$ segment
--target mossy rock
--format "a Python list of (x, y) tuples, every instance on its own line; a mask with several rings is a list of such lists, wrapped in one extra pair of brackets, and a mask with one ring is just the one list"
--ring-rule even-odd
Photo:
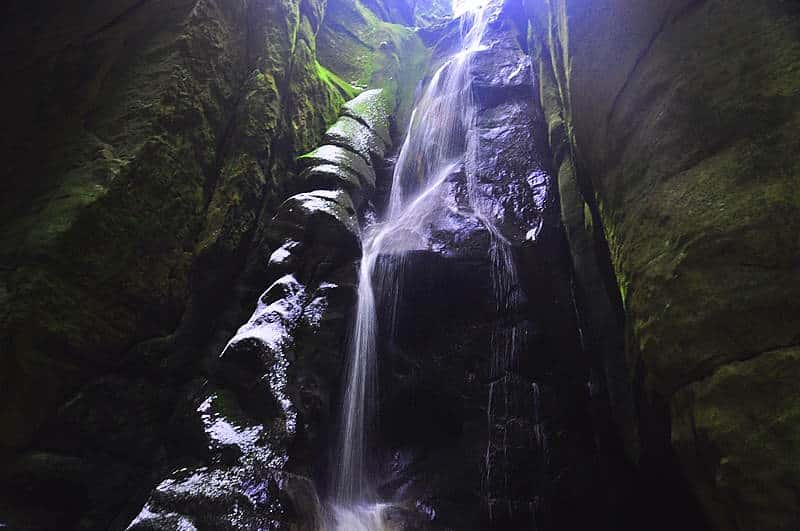
[(360, 249), (360, 230), (354, 206), (349, 194), (341, 190), (319, 190), (311, 192), (298, 194), (287, 199), (279, 208), (274, 219), (275, 228), (292, 239), (303, 242), (310, 242), (336, 246), (344, 250)]
[(313, 151), (298, 158), (298, 161), (307, 166), (330, 165), (338, 166), (351, 173), (357, 176), (363, 187), (370, 189), (374, 189), (376, 176), (373, 168), (369, 162), (354, 152), (339, 146), (325, 144), (319, 147)]
[(692, 384), (675, 395), (671, 405), (674, 419), (672, 441), (697, 494), (710, 511), (710, 516), (717, 529), (756, 529), (787, 530), (800, 528), (800, 523), (795, 486), (800, 484), (800, 395), (796, 386), (800, 376), (800, 348), (795, 347), (768, 352), (749, 360), (725, 365), (708, 378)]
[(318, 62), (315, 61), (318, 77), (324, 82), (339, 91), (340, 95), (346, 100), (352, 99), (359, 94), (360, 90), (347, 82), (335, 73), (327, 69)]
[(386, 145), (391, 145), (391, 137), (389, 133), (390, 119), (393, 111), (391, 101), (384, 91), (377, 89), (365, 91), (355, 98), (347, 102), (342, 108), (342, 113), (347, 116), (357, 120), (364, 124), (368, 127), (383, 140)]
[[(602, 227), (626, 316), (628, 380), (642, 384), (643, 401), (672, 402), (673, 443), (690, 482), (717, 530), (779, 530), (796, 528), (800, 505), (782, 487), (797, 483), (796, 394), (773, 364), (787, 374), (796, 375), (799, 361), (789, 346), (797, 344), (800, 327), (800, 237), (800, 166), (795, 155), (800, 148), (800, 50), (798, 9), (783, 2), (742, 0), (693, 4), (604, 0), (577, 3), (558, 0), (543, 6), (548, 19), (544, 31), (556, 85), (540, 95), (547, 105), (551, 134), (564, 125), (585, 199), (599, 215), (592, 228)], [(560, 99), (560, 113), (555, 115), (552, 98)]]
[(382, 20), (359, 0), (330, 0), (327, 5), (326, 17), (317, 36), (319, 62), (329, 70), (334, 72), (350, 85), (357, 87), (369, 87), (383, 89), (390, 107), (398, 109), (398, 123), (400, 130), (404, 127), (410, 114), (417, 85), (427, 69), (430, 52), (412, 29)]
[(317, 189), (335, 190), (341, 188), (353, 193), (358, 193), (362, 187), (361, 182), (357, 175), (348, 169), (338, 165), (332, 164), (320, 164), (309, 168), (302, 173), (301, 177), (310, 188)]
[(386, 153), (387, 146), (380, 137), (362, 122), (347, 116), (341, 116), (337, 122), (326, 131), (323, 142), (343, 147), (357, 153), (365, 160), (375, 163), (383, 159)]

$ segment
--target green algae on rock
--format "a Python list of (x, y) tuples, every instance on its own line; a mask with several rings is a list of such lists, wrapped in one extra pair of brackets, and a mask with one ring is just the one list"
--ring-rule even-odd
[[(674, 424), (672, 448), (716, 530), (796, 528), (800, 509), (778, 486), (755, 489), (750, 477), (769, 483), (757, 468), (781, 470), (781, 482), (798, 483), (797, 470), (787, 462), (792, 454), (773, 450), (794, 444), (795, 433), (776, 429), (774, 442), (752, 439), (748, 422), (736, 426), (724, 420), (737, 418), (742, 389), (766, 385), (755, 366), (768, 371), (774, 350), (797, 343), (800, 326), (800, 285), (797, 281), (800, 258), (800, 199), (796, 182), (800, 167), (790, 154), (797, 152), (800, 45), (796, 37), (800, 25), (795, 8), (781, 2), (734, 1), (729, 3), (576, 1), (552, 0), (527, 3), (540, 40), (540, 69), (553, 68), (555, 85), (539, 93), (543, 104), (550, 109), (551, 132), (564, 126), (583, 199), (588, 203), (600, 248), (605, 246), (625, 306), (627, 380), (639, 388), (640, 421)], [(795, 417), (796, 399), (776, 380), (781, 396), (773, 400), (763, 392), (748, 394), (746, 410), (757, 411), (764, 426), (783, 426), (784, 419)], [(670, 404), (671, 416), (664, 421), (651, 417), (658, 403)], [(788, 371), (796, 361), (790, 355), (782, 359)], [(695, 404), (689, 397), (701, 393), (703, 402)], [(726, 382), (738, 381), (740, 386), (722, 385), (723, 374)]]
[(391, 144), (391, 138), (389, 132), (390, 125), (388, 118), (391, 114), (391, 100), (384, 91), (376, 90), (369, 90), (360, 94), (359, 96), (348, 102), (341, 108), (344, 115), (360, 121), (378, 135), (385, 144)]
[(800, 347), (788, 347), (763, 353), (751, 359), (724, 365), (707, 378), (695, 382), (677, 392), (672, 403), (674, 423), (672, 441), (683, 461), (684, 471), (691, 479), (715, 526), (720, 529), (795, 529), (800, 523), (793, 487), (800, 477), (800, 404), (798, 400), (797, 383), (800, 378)]
[[(103, 393), (106, 400), (120, 410), (173, 411), (183, 386), (202, 378), (219, 332), (237, 312), (235, 283), (263, 254), (265, 228), (281, 201), (305, 187), (295, 157), (317, 145), (343, 103), (361, 90), (343, 80), (344, 73), (325, 68), (318, 40), (326, 2), (290, 0), (232, 3), (212, 0), (205, 2), (139, 3), (124, 1), (69, 8), (48, 3), (48, 9), (9, 6), (1, 38), (18, 74), (7, 82), (9, 119), (19, 124), (13, 139), (0, 147), (5, 160), (0, 198), (0, 301), (0, 386), (3, 458), (21, 448), (38, 449), (37, 436), (67, 402), (87, 407), (86, 431), (100, 394), (86, 394), (87, 401), (76, 400), (82, 389), (99, 389), (107, 372), (124, 375), (118, 385), (138, 388), (138, 370), (151, 375), (154, 385), (144, 388), (138, 402), (126, 393)], [(69, 528), (85, 510), (85, 526), (107, 527), (131, 492), (168, 458), (162, 445), (144, 448), (132, 466), (124, 456), (98, 457), (92, 448), (72, 444), (62, 457), (80, 461), (89, 475), (75, 476), (95, 503), (89, 513), (90, 498), (78, 500), (60, 524)], [(119, 426), (96, 436), (99, 446), (138, 432), (136, 420), (122, 416)], [(379, 86), (384, 72), (391, 72), (392, 83), (415, 83), (421, 72), (400, 69), (398, 61), (371, 76)], [(58, 514), (59, 489), (35, 511), (21, 511), (19, 518), (48, 519)], [(169, 440), (169, 419), (158, 414), (151, 430)], [(36, 25), (42, 32), (33, 40), (14, 23)], [(419, 43), (411, 30), (397, 26), (405, 44)], [(105, 463), (109, 482), (96, 481), (100, 459)], [(7, 517), (24, 528), (34, 523)], [(346, 28), (327, 29), (329, 39)], [(0, 487), (7, 488), (6, 476), (0, 472)], [(227, 306), (233, 316), (219, 314)], [(43, 470), (40, 485), (48, 483)]]

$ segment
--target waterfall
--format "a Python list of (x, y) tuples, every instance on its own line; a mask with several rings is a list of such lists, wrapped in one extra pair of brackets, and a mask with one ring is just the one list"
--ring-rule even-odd
[[(382, 506), (372, 488), (367, 463), (367, 445), (374, 420), (377, 397), (376, 359), (378, 310), (376, 300), (396, 306), (398, 274), (403, 254), (409, 251), (428, 248), (430, 219), (443, 205), (440, 191), (442, 183), (469, 165), (468, 136), (475, 119), (469, 67), (472, 54), (485, 48), (482, 41), (492, 10), (487, 6), (479, 6), (466, 11), (461, 17), (461, 47), (435, 71), (416, 107), (394, 169), (390, 198), (385, 219), (364, 229), (362, 257), (359, 272), (355, 318), (348, 347), (345, 387), (340, 423), (341, 427), (333, 473), (333, 511), (337, 530), (382, 529), (380, 514)], [(516, 302), (516, 276), (510, 246), (490, 216), (482, 212), (475, 177), (466, 172), (471, 215), (482, 222), (490, 234), (491, 282), (499, 311)], [(514, 328), (493, 337), (493, 366), (505, 366), (519, 340)]]

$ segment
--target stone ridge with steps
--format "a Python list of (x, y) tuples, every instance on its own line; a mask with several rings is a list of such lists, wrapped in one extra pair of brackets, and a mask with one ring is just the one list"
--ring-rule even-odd
[[(219, 366), (202, 390), (193, 400), (197, 407), (184, 422), (197, 427), (190, 436), (199, 439), (193, 444), (207, 448), (203, 460), (191, 467), (179, 469), (162, 480), (128, 528), (133, 531), (173, 530), (177, 524), (199, 528), (242, 530), (286, 526), (305, 531), (319, 530), (323, 520), (323, 508), (310, 475), (313, 462), (304, 462), (304, 456), (323, 453), (324, 430), (330, 429), (333, 419), (328, 418), (342, 360), (343, 340), (347, 337), (346, 316), (352, 306), (361, 241), (357, 212), (347, 188), (334, 181), (329, 188), (299, 193), (282, 202), (267, 229), (273, 250), (266, 273), (276, 281), (260, 296), (255, 313), (228, 342), (219, 358)], [(354, 152), (347, 156), (325, 145), (304, 157), (313, 164), (322, 160), (334, 173), (352, 172), (354, 158), (360, 159), (360, 168), (372, 168)], [(391, 115), (372, 117), (389, 124)], [(354, 129), (354, 134), (374, 134), (369, 130)], [(333, 152), (337, 155), (327, 161), (322, 155)], [(358, 145), (358, 137), (346, 140)]]

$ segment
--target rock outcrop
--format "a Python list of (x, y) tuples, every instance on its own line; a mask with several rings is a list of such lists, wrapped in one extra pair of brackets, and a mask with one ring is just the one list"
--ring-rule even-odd
[[(469, 63), (470, 104), (476, 111), (463, 162), (441, 184), (445, 207), (430, 216), (404, 261), (396, 287), (404, 296), (380, 321), (380, 425), (374, 447), (382, 497), (400, 500), (386, 515), (403, 529), (633, 529), (709, 531), (788, 531), (800, 528), (800, 185), (800, 6), (787, 0), (496, 0), (501, 6)], [(0, 137), (0, 527), (12, 529), (319, 529), (325, 525), (326, 482), (363, 226), (381, 215), (395, 146), (408, 124), (421, 77), (458, 51), (462, 27), (443, 0), (118, 0), (69, 4), (41, 0), (0, 6), (0, 47), (4, 61), (4, 127)], [(505, 241), (517, 275), (506, 299), (497, 295), (498, 237)], [(491, 357), (509, 330), (526, 338), (513, 359)]]
[[(795, 4), (777, 1), (685, 1), (661, 2), (551, 0), (529, 2), (539, 69), (547, 83), (539, 93), (548, 117), (551, 141), (558, 166), (563, 210), (577, 271), (597, 269), (583, 275), (583, 289), (600, 313), (613, 307), (615, 283), (625, 314), (625, 360), (613, 353), (613, 340), (607, 340), (606, 368), (619, 393), (616, 416), (625, 431), (630, 455), (643, 462), (665, 458), (671, 447), (713, 527), (720, 530), (785, 530), (800, 526), (796, 485), (800, 483), (797, 388), (790, 385), (800, 370), (796, 357), (800, 326), (800, 202), (797, 165), (800, 44), (800, 12)], [(638, 418), (625, 409), (624, 395), (628, 386), (634, 391)], [(610, 259), (614, 272), (603, 273), (604, 255)]]
[[(328, 431), (336, 422), (330, 418), (340, 376), (349, 315), (352, 306), (361, 241), (358, 214), (349, 194), (353, 189), (336, 181), (328, 188), (297, 194), (281, 203), (265, 234), (275, 250), (268, 259), (267, 276), (276, 279), (259, 298), (255, 311), (224, 347), (209, 381), (192, 399), (195, 408), (184, 424), (203, 427), (198, 436), (199, 462), (190, 467), (181, 467), (158, 484), (128, 530), (174, 529), (176, 525), (229, 530), (272, 529), (319, 530), (324, 522), (324, 511), (313, 479), (327, 451)], [(348, 111), (364, 125), (371, 116), (388, 125), (394, 106), (386, 93), (373, 89), (352, 101)], [(337, 146), (332, 157), (322, 156), (335, 146), (322, 146), (304, 157), (306, 163), (332, 167), (338, 173), (353, 171), (353, 158), (361, 157), (356, 152)], [(366, 125), (344, 134), (336, 124), (327, 131), (326, 138), (335, 135), (345, 146), (361, 146), (378, 135)], [(371, 114), (353, 113), (352, 108), (366, 100), (372, 101)], [(372, 162), (361, 160), (360, 172), (370, 171), (374, 181)]]
[[(373, 85), (407, 97), (414, 88), (425, 49), (410, 28), (392, 23), (394, 48), (369, 47), (359, 57), (345, 56), (329, 64), (319, 34), (338, 39), (347, 28), (322, 29), (340, 8), (317, 1), (222, 0), (145, 2), (119, 0), (100, 5), (14, 2), (2, 7), (2, 46), (8, 78), (4, 84), (6, 122), (0, 152), (6, 162), (0, 184), (0, 459), (0, 521), (13, 527), (98, 529), (127, 524), (146, 492), (184, 450), (175, 446), (177, 426), (224, 345), (264, 286), (265, 263), (272, 250), (267, 228), (279, 204), (291, 194), (308, 189), (296, 157), (317, 145), (345, 102), (363, 90), (342, 79), (357, 60), (385, 64), (367, 80)], [(362, 6), (365, 31), (389, 24)]]

